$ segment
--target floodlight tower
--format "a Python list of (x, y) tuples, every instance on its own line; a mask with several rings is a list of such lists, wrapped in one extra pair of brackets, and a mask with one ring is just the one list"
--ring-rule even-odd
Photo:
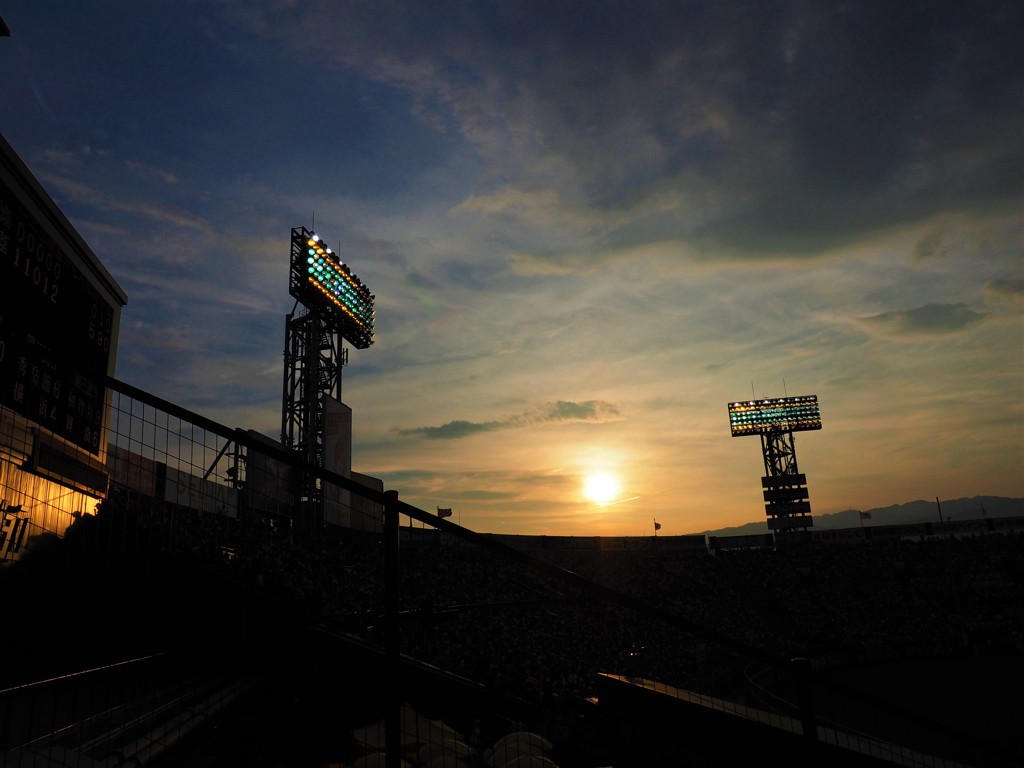
[(763, 494), (769, 530), (784, 532), (805, 530), (813, 525), (808, 498), (805, 475), (799, 472), (795, 450), (794, 431), (821, 430), (820, 410), (816, 395), (764, 399), (729, 403), (728, 407), (732, 437), (760, 435), (765, 471), (762, 481)]
[[(341, 399), (342, 368), (348, 362), (343, 340), (360, 350), (373, 344), (374, 297), (366, 286), (317, 234), (300, 226), (291, 230), (289, 293), (296, 301), (292, 313), (286, 317), (286, 332), (281, 442), (301, 455), (307, 463), (320, 467), (324, 466), (324, 420), (325, 404), (328, 398)], [(314, 524), (322, 517), (319, 484), (312, 478), (303, 481), (301, 494), (304, 504), (313, 511), (307, 523)]]

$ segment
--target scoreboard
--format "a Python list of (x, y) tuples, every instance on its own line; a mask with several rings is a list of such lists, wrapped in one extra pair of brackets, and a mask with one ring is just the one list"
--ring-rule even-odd
[(105, 402), (105, 383), (116, 327), (115, 308), (36, 217), (4, 176), (0, 174), (0, 404), (94, 455), (100, 453)]

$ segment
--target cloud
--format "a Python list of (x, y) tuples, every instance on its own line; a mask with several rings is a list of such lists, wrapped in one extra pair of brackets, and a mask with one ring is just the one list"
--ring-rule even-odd
[(920, 260), (951, 258), (969, 259), (978, 255), (978, 236), (973, 232), (961, 227), (932, 231), (922, 237), (915, 246), (913, 255), (915, 259)]
[(539, 414), (529, 419), (531, 421), (603, 421), (619, 416), (619, 409), (614, 405), (599, 401), (588, 401), (581, 403), (558, 401), (554, 403), (546, 404), (541, 410)]
[(871, 316), (859, 318), (860, 322), (872, 332), (881, 335), (895, 337), (916, 336), (920, 335), (933, 336), (960, 332), (983, 321), (988, 313), (978, 313), (968, 308), (966, 304), (930, 304), (910, 310), (891, 311)]
[(1018, 308), (1024, 308), (1024, 279), (1019, 278), (1015, 279), (1007, 279), (993, 280), (983, 287), (986, 303), (998, 306), (1005, 306)]
[(422, 499), (423, 509), (431, 509), (435, 503), (448, 507), (454, 502), (478, 503), (511, 502), (520, 503), (541, 488), (560, 491), (573, 484), (576, 480), (557, 475), (539, 476), (534, 473), (510, 470), (465, 470), (394, 469), (376, 472), (387, 484), (402, 488), (403, 497)]
[(620, 417), (620, 409), (614, 405), (606, 402), (593, 400), (579, 403), (567, 401), (546, 403), (531, 411), (501, 420), (482, 422), (472, 422), (464, 420), (455, 420), (439, 426), (428, 426), (397, 430), (400, 435), (416, 435), (430, 439), (458, 439), (481, 433), (524, 427), (537, 424), (567, 422), (585, 422), (598, 423), (615, 420)]
[(50, 188), (61, 191), (66, 198), (80, 204), (88, 206), (93, 209), (119, 214), (135, 214), (160, 222), (168, 223), (177, 227), (201, 232), (209, 236), (216, 235), (216, 229), (205, 219), (182, 210), (147, 202), (137, 198), (127, 200), (112, 197), (103, 193), (95, 187), (53, 174), (43, 174), (42, 179)]
[(410, 429), (399, 430), (399, 434), (408, 435), (418, 434), (429, 439), (458, 439), (483, 432), (487, 432), (505, 428), (508, 424), (497, 421), (481, 423), (475, 423), (463, 420), (456, 420), (437, 427), (428, 426)]
[(161, 181), (166, 184), (178, 184), (180, 179), (177, 175), (157, 167), (150, 166), (134, 161), (126, 161), (125, 164), (128, 169), (132, 171), (136, 171), (145, 176), (153, 177)]
[(341, 4), (321, 3), (222, 3), (219, 10), (245, 31), (292, 47), (296, 58), (316, 60), (408, 96), (407, 109), (426, 129), (463, 138), (489, 170), (460, 210), (492, 218), (498, 224), (551, 217), (544, 199), (556, 201), (558, 219), (584, 225), (599, 218), (593, 248), (639, 242), (658, 226), (662, 237), (690, 233), (711, 253), (724, 246), (749, 258), (778, 253), (807, 256), (856, 240), (867, 232), (917, 219), (936, 210), (1020, 208), (1019, 168), (1024, 164), (1024, 115), (1015, 96), (1022, 86), (1018, 38), (1022, 13), (1017, 5), (992, 1), (981, 11), (950, 0), (922, 5), (863, 2), (760, 4), (738, 15), (730, 4), (604, 2), (582, 15), (573, 3), (468, 4), (451, 0), (414, 8), (405, 3)]

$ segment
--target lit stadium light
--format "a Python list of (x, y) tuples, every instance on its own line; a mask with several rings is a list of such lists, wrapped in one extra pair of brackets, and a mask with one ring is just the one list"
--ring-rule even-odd
[(731, 402), (728, 407), (732, 436), (757, 435), (780, 431), (789, 432), (815, 430), (821, 429), (821, 418), (816, 395), (805, 396), (774, 398), (752, 401)]
[(351, 269), (326, 246), (318, 235), (303, 229), (293, 230), (292, 249), (292, 276), (290, 293), (308, 308), (324, 311), (335, 319), (338, 333), (358, 348), (365, 348), (373, 344), (374, 297), (362, 281), (352, 273)]

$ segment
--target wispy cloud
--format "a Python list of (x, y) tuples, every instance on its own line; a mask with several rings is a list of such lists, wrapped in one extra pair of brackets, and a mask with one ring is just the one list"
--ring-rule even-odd
[(415, 435), (431, 439), (458, 439), (481, 433), (509, 429), (515, 429), (540, 424), (576, 422), (602, 423), (620, 419), (621, 415), (618, 407), (609, 403), (598, 401), (575, 402), (565, 401), (558, 401), (544, 404), (528, 412), (503, 419), (483, 422), (472, 422), (464, 420), (455, 420), (439, 426), (428, 426), (397, 430), (400, 435)]
[(908, 310), (892, 311), (861, 318), (861, 322), (873, 332), (890, 337), (902, 337), (924, 335), (941, 335), (961, 332), (983, 321), (987, 313), (974, 312), (966, 304), (929, 304), (924, 306)]
[(125, 197), (115, 197), (91, 185), (61, 176), (47, 174), (42, 178), (54, 192), (77, 204), (91, 208), (121, 215), (128, 214), (141, 216), (154, 221), (172, 224), (179, 227), (197, 231), (211, 235), (215, 230), (206, 219), (183, 210), (155, 204), (147, 200)]
[(1001, 305), (1009, 308), (1024, 309), (1024, 278), (1016, 278), (1014, 279), (1000, 279), (991, 281), (984, 286), (984, 293), (987, 301), (997, 306)]

